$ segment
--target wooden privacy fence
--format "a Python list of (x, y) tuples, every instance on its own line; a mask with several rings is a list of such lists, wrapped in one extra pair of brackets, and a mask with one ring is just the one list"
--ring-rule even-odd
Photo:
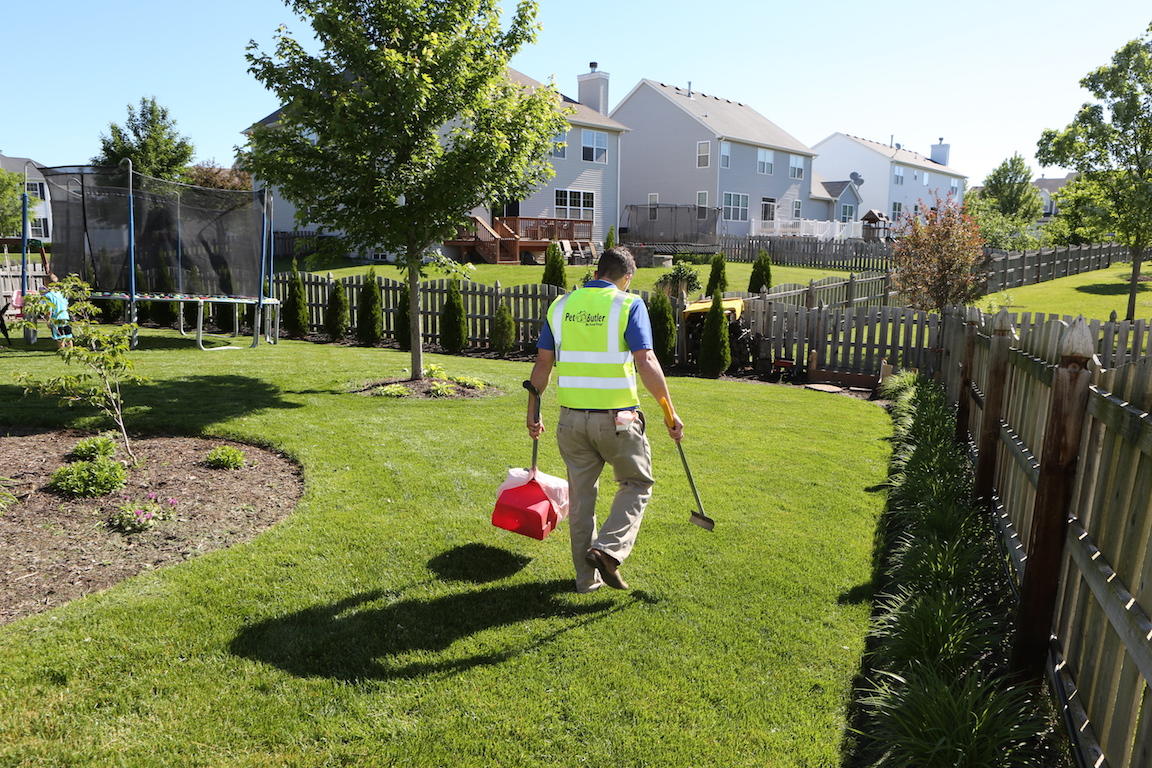
[(1086, 765), (1131, 768), (1152, 768), (1152, 489), (1152, 366), (1146, 328), (1135, 324), (1096, 324), (1041, 317), (1023, 318), (1018, 328), (1006, 312), (990, 318), (970, 308), (966, 315), (949, 311), (943, 324), (944, 382), (956, 403), (958, 437), (971, 441), (977, 457), (976, 490), (990, 504), (1010, 557), (1021, 597), (1012, 659), (1016, 672), (1035, 678), (1047, 670), (1074, 746)]
[(1113, 263), (1131, 259), (1130, 252), (1126, 246), (1115, 244), (1097, 244), (1030, 251), (1013, 252), (986, 250), (986, 261), (984, 267), (988, 275), (984, 293), (993, 293), (1012, 288), (1021, 287), (1081, 273), (1110, 267)]
[(890, 269), (891, 247), (886, 243), (857, 240), (829, 241), (803, 237), (773, 236), (737, 236), (725, 235), (718, 239), (717, 250), (724, 253), (729, 261), (750, 262), (755, 260), (762, 249), (771, 255), (774, 264), (793, 266), (819, 267), (853, 271), (886, 271)]

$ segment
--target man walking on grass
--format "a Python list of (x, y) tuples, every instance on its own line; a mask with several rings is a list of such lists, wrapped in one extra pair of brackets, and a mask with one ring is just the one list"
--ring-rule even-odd
[[(652, 331), (647, 309), (640, 297), (626, 292), (637, 267), (628, 248), (618, 247), (602, 253), (593, 279), (579, 289), (557, 298), (550, 306), (538, 342), (538, 353), (530, 381), (538, 393), (546, 390), (555, 366), (561, 411), (556, 430), (558, 447), (567, 467), (570, 496), (569, 522), (577, 592), (590, 593), (605, 584), (617, 589), (629, 588), (618, 568), (632, 551), (653, 483), (650, 449), (645, 432), (645, 419), (639, 408), (636, 374), (653, 397), (671, 400), (662, 369), (652, 349)], [(597, 531), (595, 511), (599, 478), (605, 463), (611, 464), (618, 487), (608, 518)], [(530, 398), (527, 421), (528, 433), (536, 440), (544, 431), (544, 423), (534, 421), (534, 403)], [(676, 416), (668, 434), (678, 442), (683, 434), (683, 423)]]

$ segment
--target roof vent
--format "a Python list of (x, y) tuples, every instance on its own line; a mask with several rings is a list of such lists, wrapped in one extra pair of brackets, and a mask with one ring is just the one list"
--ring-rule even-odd
[(598, 67), (598, 62), (593, 61), (589, 63), (589, 67), (592, 72), (596, 71)]
[(902, 149), (902, 147), (900, 143), (895, 143), (895, 149), (898, 150)]

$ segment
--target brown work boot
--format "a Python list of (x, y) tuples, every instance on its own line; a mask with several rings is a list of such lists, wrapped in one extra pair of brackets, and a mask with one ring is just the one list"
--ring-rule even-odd
[(608, 586), (620, 590), (629, 589), (628, 585), (620, 575), (618, 569), (619, 564), (613, 557), (602, 551), (594, 548), (588, 550), (585, 558), (588, 563), (597, 569), (603, 580)]

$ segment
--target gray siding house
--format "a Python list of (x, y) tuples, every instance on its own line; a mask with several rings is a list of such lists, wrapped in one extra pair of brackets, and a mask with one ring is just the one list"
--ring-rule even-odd
[(818, 218), (844, 223), (858, 221), (861, 214), (862, 197), (856, 184), (850, 180), (825, 181), (818, 173), (813, 173), (811, 197), (815, 205), (818, 201), (823, 201), (826, 207), (824, 214)]
[[(29, 215), (29, 237), (41, 240), (46, 242), (50, 241), (53, 229), (51, 208), (48, 197), (48, 189), (44, 178), (39, 169), (45, 166), (27, 158), (7, 156), (0, 154), (0, 169), (23, 176), (27, 166), (27, 193), (39, 201), (30, 206)], [(17, 231), (8, 233), (0, 232), (0, 237), (20, 237), (22, 233)]]
[(816, 172), (825, 178), (852, 179), (857, 184), (864, 211), (875, 210), (896, 221), (903, 216), (916, 214), (924, 207), (930, 207), (936, 196), (962, 201), (967, 177), (948, 165), (950, 145), (940, 142), (932, 146), (928, 157), (904, 148), (899, 144), (889, 145), (842, 133), (835, 133), (813, 146), (817, 153)]
[[(622, 139), (621, 198), (623, 206), (644, 206), (654, 214), (663, 205), (694, 206), (703, 222), (716, 212), (715, 234), (753, 235), (761, 230), (761, 223), (782, 219), (824, 218), (828, 201), (811, 199), (814, 151), (747, 104), (646, 79), (640, 81), (610, 115), (630, 127)], [(635, 208), (636, 215), (646, 215), (643, 209)]]

